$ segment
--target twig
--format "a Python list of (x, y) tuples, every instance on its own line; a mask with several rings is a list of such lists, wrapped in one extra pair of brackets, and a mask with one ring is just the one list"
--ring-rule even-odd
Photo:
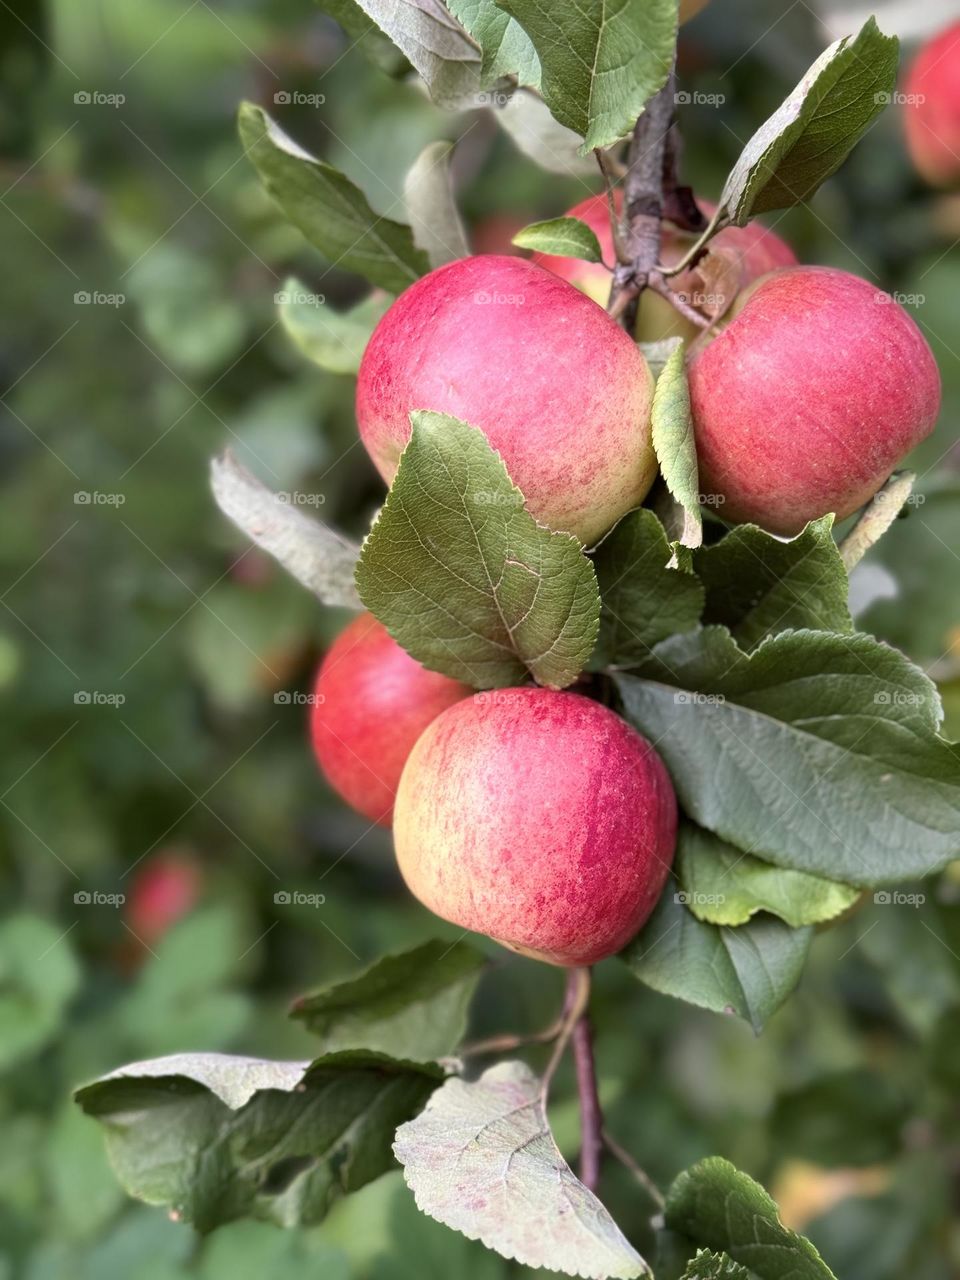
[(604, 1144), (613, 1156), (623, 1164), (645, 1190), (662, 1214), (665, 1208), (665, 1200), (660, 1190), (650, 1177), (634, 1159), (630, 1153), (623, 1147), (604, 1129), (601, 1136)]
[(585, 1012), (589, 998), (590, 988), (590, 974), (587, 968), (572, 968), (568, 971), (566, 992), (561, 1019), (561, 1029), (557, 1037), (551, 1057), (543, 1074), (541, 1085), (541, 1096), (545, 1105), (552, 1079), (563, 1056), (576, 1025)]
[(592, 1028), (588, 1014), (584, 1013), (574, 1027), (572, 1041), (578, 1088), (580, 1108), (581, 1138), (580, 1179), (594, 1193), (599, 1185), (600, 1167), (603, 1142), (602, 1138), (603, 1120), (597, 1087), (592, 1038)]
[(475, 1042), (462, 1047), (458, 1051), (460, 1057), (479, 1056), (511, 1051), (529, 1045), (549, 1043), (556, 1039), (563, 1029), (563, 1020), (558, 1018), (549, 1026), (540, 1031), (527, 1034), (504, 1034)]
[(648, 285), (654, 292), (667, 299), (676, 310), (692, 323), (703, 329), (710, 327), (711, 320), (693, 307), (679, 294), (670, 287), (658, 271), (651, 271), (648, 281)]
[(638, 300), (658, 259), (662, 213), (665, 153), (674, 111), (675, 77), (672, 70), (664, 86), (650, 101), (636, 123), (629, 146), (622, 223), (622, 239), (625, 245), (624, 259), (615, 266), (608, 310), (631, 333), (635, 327)]

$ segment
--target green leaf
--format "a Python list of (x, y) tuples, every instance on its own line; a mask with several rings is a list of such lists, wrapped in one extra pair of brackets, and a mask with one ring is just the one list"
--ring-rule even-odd
[(700, 1162), (677, 1176), (667, 1195), (665, 1218), (668, 1227), (683, 1234), (697, 1244), (725, 1252), (736, 1262), (747, 1268), (761, 1280), (836, 1280), (810, 1241), (786, 1228), (780, 1221), (776, 1204), (761, 1186), (724, 1159), (713, 1157)]
[(298, 279), (292, 277), (287, 279), (277, 297), (279, 315), (285, 331), (300, 351), (315, 364), (329, 372), (356, 375), (363, 353), (374, 327), (393, 301), (388, 295), (374, 292), (345, 312), (335, 311)]
[(238, 120), (241, 141), (265, 187), (287, 217), (333, 265), (359, 273), (374, 284), (395, 293), (400, 292), (429, 270), (429, 260), (415, 245), (410, 227), (375, 213), (360, 189), (334, 167), (310, 155), (284, 133), (262, 108), (246, 101), (240, 107)]
[(538, 88), (541, 77), (539, 59), (529, 38), (517, 22), (497, 7), (493, 0), (448, 0), (447, 6), (481, 48), (481, 79), (484, 89), (507, 76), (516, 76), (519, 84)]
[(524, 510), (521, 492), (511, 483), (503, 462), (478, 429), (442, 414), (418, 410), (411, 414), (413, 431), (385, 504), (362, 549), (356, 577), (361, 599), (405, 649), (425, 666), (483, 689), (520, 683), (531, 674), (540, 684), (561, 689), (575, 680), (592, 652), (599, 625), (600, 600), (593, 568), (576, 537), (543, 528)]
[(539, 0), (498, 0), (499, 6), (517, 20), (529, 36), (541, 61), (541, 94), (557, 121), (583, 138), (582, 155), (595, 148), (606, 148), (629, 134), (647, 102), (666, 83), (675, 53), (678, 13), (677, 0), (628, 0), (614, 7), (602, 0), (584, 0), (577, 4), (548, 5)]
[[(481, 88), (481, 52), (441, 0), (406, 0), (402, 5), (393, 0), (350, 0), (349, 9), (362, 11), (401, 52), (421, 76), (433, 101), (439, 106), (454, 109), (477, 105), (477, 96)], [(345, 7), (344, 0), (321, 0), (321, 6), (331, 12), (350, 31), (340, 13)]]
[(747, 1270), (731, 1260), (728, 1255), (715, 1253), (708, 1250), (698, 1249), (696, 1255), (688, 1264), (681, 1280), (751, 1280)]
[(636, 977), (656, 991), (715, 1012), (735, 1014), (749, 1022), (757, 1033), (793, 990), (800, 977), (812, 936), (812, 929), (793, 929), (770, 916), (759, 916), (736, 930), (700, 922), (683, 903), (683, 894), (671, 878), (645, 928), (619, 955)]
[(890, 1002), (905, 1024), (923, 1038), (929, 1037), (936, 1023), (948, 1009), (960, 1004), (960, 911), (937, 902), (926, 885), (910, 885), (901, 890), (891, 889), (878, 891), (853, 923), (858, 951), (878, 971)]
[(685, 905), (701, 920), (708, 923), (729, 926), (741, 926), (759, 912), (768, 912), (795, 928), (820, 923), (834, 918), (850, 907), (859, 897), (859, 889), (803, 872), (777, 867), (745, 853), (692, 823), (681, 826), (677, 855), (677, 875), (682, 886)]
[(395, 1127), (418, 1112), (443, 1075), (439, 1068), (368, 1053), (331, 1054), (312, 1063), (274, 1062), (215, 1054), (182, 1054), (127, 1066), (78, 1090), (75, 1098), (84, 1111), (104, 1124), (109, 1154), (119, 1179), (129, 1194), (148, 1203), (165, 1205), (204, 1232), (246, 1214), (287, 1226), (320, 1222), (336, 1198), (361, 1187), (393, 1165), (390, 1147)]
[(79, 986), (80, 974), (67, 934), (71, 931), (30, 914), (21, 914), (5, 921), (0, 927), (0, 1066), (5, 1068), (41, 1048), (57, 1031), (69, 1002)]
[(685, 547), (696, 548), (702, 543), (702, 519), (700, 507), (698, 467), (688, 384), (684, 361), (684, 347), (681, 341), (673, 348), (657, 378), (652, 409), (652, 439), (661, 474), (669, 492), (681, 510), (678, 541)]
[(672, 634), (697, 627), (704, 602), (703, 588), (696, 576), (668, 566), (671, 551), (664, 529), (652, 511), (642, 508), (626, 515), (603, 540), (593, 555), (602, 601), (599, 641), (594, 665), (628, 667), (644, 661), (652, 647)]
[(572, 257), (596, 263), (603, 262), (601, 246), (594, 231), (580, 219), (572, 217), (561, 217), (532, 223), (525, 227), (513, 237), (513, 244), (521, 248), (547, 254)]
[(573, 178), (595, 177), (596, 161), (592, 154), (584, 156), (579, 153), (579, 136), (556, 121), (539, 94), (521, 88), (507, 95), (498, 94), (493, 97), (494, 117), (522, 153), (544, 170)]
[(816, 61), (782, 105), (749, 140), (725, 184), (719, 203), (718, 218), (742, 226), (755, 214), (786, 208), (808, 199), (825, 180), (834, 173), (889, 100), (897, 84), (898, 40), (882, 34), (871, 16), (855, 38), (846, 37), (832, 44)]
[(289, 501), (289, 495), (275, 494), (238, 462), (229, 449), (211, 461), (211, 487), (216, 501), (222, 512), (257, 545), (274, 557), (289, 573), (328, 605), (358, 608), (359, 602), (353, 577), (360, 549), (329, 527), (305, 514), (299, 506)]
[(780, 633), (746, 656), (723, 628), (712, 627), (663, 641), (638, 675), (616, 675), (627, 717), (658, 746), (686, 811), (696, 822), (741, 848), (775, 864), (863, 885), (929, 874), (956, 857), (960, 841), (960, 750), (935, 735), (942, 713), (936, 689), (922, 672), (896, 651), (869, 637), (804, 631)]
[(444, 141), (435, 141), (425, 147), (406, 176), (404, 183), (404, 201), (416, 245), (426, 253), (432, 267), (436, 268), (457, 259), (469, 256), (470, 250), (454, 197), (450, 171), (450, 161), (454, 144)]
[(395, 1056), (435, 1059), (452, 1053), (458, 1047), (466, 1028), (468, 1008), (485, 962), (483, 954), (466, 944), (431, 941), (404, 953), (381, 959), (358, 976), (296, 1000), (291, 1015), (304, 1022), (308, 1030), (321, 1038), (324, 1053), (345, 1049), (366, 1049), (390, 1053)]
[(787, 630), (805, 629), (842, 632), (854, 630), (847, 603), (848, 583), (841, 555), (832, 536), (833, 515), (809, 523), (795, 538), (785, 542), (753, 525), (742, 525), (726, 534), (718, 543), (695, 551), (694, 568), (706, 588), (705, 622), (726, 625), (743, 648), (752, 649), (768, 636)]
[(795, 1089), (779, 1094), (770, 1120), (770, 1132), (778, 1151), (785, 1155), (827, 1167), (870, 1166), (893, 1159), (901, 1150), (903, 1128), (910, 1116), (909, 1101), (887, 1076), (865, 1068), (854, 1068), (823, 1075)]
[(868, 551), (894, 523), (909, 499), (917, 476), (912, 471), (895, 472), (865, 508), (854, 526), (844, 538), (839, 550), (845, 567), (848, 572), (854, 568)]
[(540, 1081), (523, 1062), (500, 1062), (472, 1083), (450, 1078), (431, 1098), (423, 1112), (398, 1130), (394, 1149), (419, 1208), (430, 1216), (526, 1267), (540, 1267), (587, 1278), (650, 1276), (649, 1267), (632, 1247), (598, 1199), (576, 1178), (564, 1160), (549, 1129)]

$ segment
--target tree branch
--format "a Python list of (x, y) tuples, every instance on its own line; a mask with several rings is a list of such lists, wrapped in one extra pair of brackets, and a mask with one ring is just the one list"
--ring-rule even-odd
[(635, 328), (638, 299), (658, 261), (663, 203), (664, 171), (668, 138), (673, 120), (675, 92), (675, 76), (672, 70), (664, 86), (648, 103), (635, 125), (628, 152), (624, 205), (621, 224), (621, 256), (615, 266), (608, 310), (631, 334)]

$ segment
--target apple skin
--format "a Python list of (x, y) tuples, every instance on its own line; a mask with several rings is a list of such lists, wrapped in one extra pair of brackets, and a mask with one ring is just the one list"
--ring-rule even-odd
[(409, 412), (416, 409), (441, 411), (480, 428), (500, 455), (532, 515), (552, 529), (571, 532), (589, 545), (644, 499), (657, 472), (649, 428), (654, 380), (641, 353), (625, 333), (597, 305), (557, 277), (521, 258), (486, 255), (461, 259), (431, 272), (403, 293), (380, 320), (364, 353), (358, 376), (356, 406), (360, 436), (383, 478), (390, 483), (411, 430)]
[(914, 165), (923, 178), (933, 186), (948, 187), (960, 184), (960, 21), (956, 21), (922, 46), (908, 71), (904, 84), (906, 99), (903, 118), (908, 150)]
[[(790, 246), (773, 232), (755, 221), (743, 227), (727, 227), (710, 241), (711, 247), (735, 253), (741, 265), (741, 287), (777, 268), (794, 265), (798, 262)], [(641, 296), (635, 335), (638, 341), (651, 342), (675, 335), (690, 343), (701, 332), (696, 325), (682, 316), (669, 302), (648, 290)], [(558, 275), (604, 306), (608, 301), (612, 277), (606, 266), (574, 258), (535, 253), (530, 260)], [(611, 266), (616, 262), (606, 194), (599, 194), (588, 198), (571, 208), (565, 216), (578, 218), (590, 226), (598, 238), (605, 263)], [(690, 233), (682, 232), (669, 223), (664, 221), (661, 225), (660, 261), (665, 267), (677, 264), (695, 239)], [(696, 286), (693, 272), (684, 272), (671, 282), (678, 292), (692, 291)], [(697, 201), (708, 219), (717, 207), (706, 201)], [(622, 207), (622, 191), (617, 189), (615, 201), (618, 215)]]
[(148, 947), (157, 943), (177, 921), (189, 913), (197, 902), (202, 890), (202, 875), (196, 862), (184, 853), (172, 849), (157, 854), (138, 867), (133, 877), (125, 910), (127, 924), (138, 940)]
[(917, 325), (894, 300), (870, 283), (839, 269), (803, 266), (776, 271), (757, 282), (735, 303), (734, 316), (718, 335), (695, 353), (688, 367), (702, 494), (721, 496), (717, 514), (734, 523), (751, 521), (776, 534), (795, 535), (809, 521), (832, 511), (842, 520), (871, 498), (901, 458), (934, 429), (940, 402), (940, 376), (934, 357)]
[(676, 843), (677, 804), (665, 766), (650, 744), (614, 712), (581, 695), (524, 686), (476, 695), (441, 714), (418, 740), (403, 771), (395, 811), (394, 835), (399, 867), (411, 892), (434, 913), (466, 929), (485, 934), (511, 949), (560, 966), (590, 965), (620, 950), (639, 930), (652, 911), (667, 878)]
[(329, 784), (351, 807), (373, 822), (386, 827), (391, 825), (395, 796), (404, 764), (419, 735), (441, 711), (474, 692), (472, 688), (421, 666), (395, 642), (380, 622), (367, 612), (355, 618), (333, 642), (318, 670), (310, 716), (310, 734), (316, 759)]

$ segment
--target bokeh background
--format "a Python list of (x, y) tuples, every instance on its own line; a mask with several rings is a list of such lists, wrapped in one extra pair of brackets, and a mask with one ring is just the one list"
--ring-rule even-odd
[[(399, 214), (403, 174), (428, 140), (460, 137), (455, 166), (459, 198), (479, 251), (504, 251), (519, 225), (561, 212), (593, 188), (593, 178), (551, 176), (522, 157), (489, 113), (442, 116), (415, 87), (387, 77), (308, 0), (51, 0), (0, 2), (0, 701), (0, 1276), (5, 1280), (166, 1280), (247, 1276), (495, 1279), (518, 1270), (417, 1214), (397, 1172), (335, 1207), (320, 1228), (286, 1233), (262, 1223), (233, 1223), (201, 1242), (162, 1213), (127, 1201), (108, 1170), (98, 1129), (70, 1104), (70, 1087), (124, 1062), (190, 1048), (310, 1058), (311, 1037), (285, 1016), (291, 998), (390, 951), (447, 931), (407, 897), (392, 863), (388, 836), (346, 811), (317, 776), (306, 742), (304, 698), (319, 654), (345, 618), (318, 605), (224, 521), (207, 492), (207, 459), (227, 443), (273, 488), (320, 495), (322, 517), (360, 535), (383, 493), (354, 432), (351, 378), (322, 373), (294, 351), (278, 324), (273, 296), (292, 270), (336, 307), (361, 296), (363, 285), (323, 263), (264, 196), (235, 136), (234, 109), (243, 96), (263, 102), (302, 143), (347, 171), (381, 212)], [(688, 1008), (640, 987), (614, 962), (597, 971), (598, 1057), (610, 1128), (662, 1183), (699, 1155), (722, 1153), (774, 1189), (788, 1221), (810, 1233), (841, 1280), (946, 1280), (960, 1273), (960, 875), (920, 886), (920, 904), (872, 903), (818, 938), (800, 990), (757, 1040), (744, 1024)], [(856, 575), (862, 625), (900, 646), (940, 680), (953, 736), (960, 736), (960, 248), (960, 197), (931, 193), (909, 169), (895, 104), (808, 208), (774, 221), (805, 261), (838, 264), (902, 294), (941, 362), (945, 393), (940, 430), (915, 455), (921, 497)], [(715, 0), (683, 33), (680, 62), (687, 178), (713, 198), (741, 145), (833, 35), (855, 29), (865, 13), (759, 0)], [(499, 952), (478, 1004), (475, 1033), (537, 1027), (551, 1020), (561, 991), (558, 973)], [(609, 1169), (602, 1194), (624, 1228), (641, 1242), (649, 1205), (623, 1170)], [(955, 14), (955, 4), (877, 7), (880, 24), (913, 40)], [(551, 1117), (566, 1152), (578, 1147), (569, 1077), (561, 1076)], [(173, 866), (171, 914), (190, 908), (166, 933), (158, 927), (157, 867)], [(294, 889), (324, 898), (317, 907), (285, 904)]]

